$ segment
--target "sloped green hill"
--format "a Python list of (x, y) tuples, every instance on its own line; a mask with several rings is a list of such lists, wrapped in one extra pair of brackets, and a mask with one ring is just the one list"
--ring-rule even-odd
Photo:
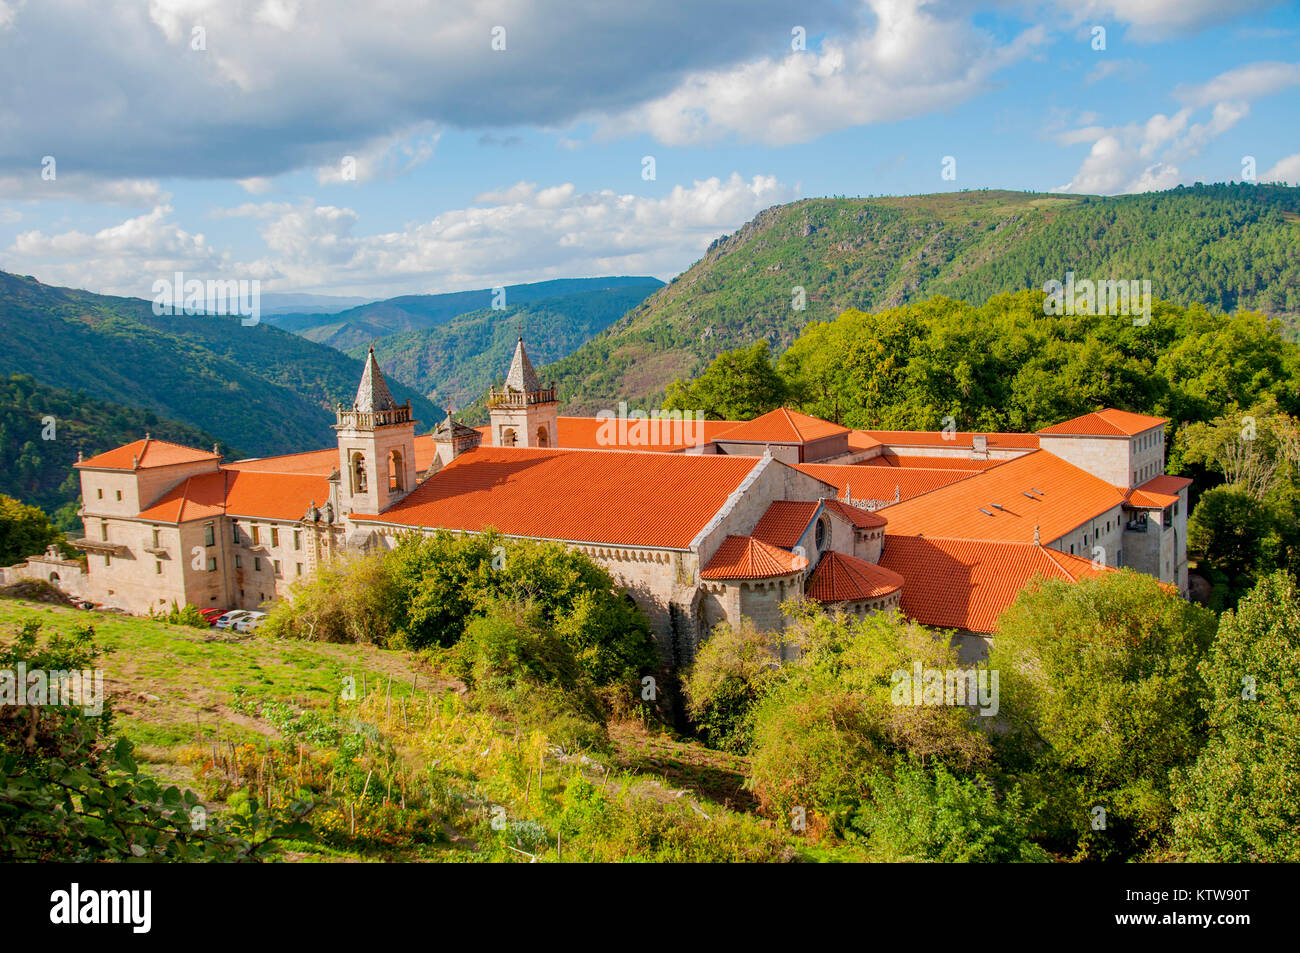
[[(0, 374), (29, 374), (39, 382), (152, 413), (205, 432), (256, 457), (333, 445), (333, 405), (353, 398), (363, 367), (359, 360), (267, 324), (244, 327), (239, 318), (202, 315), (154, 316), (151, 302), (47, 286), (34, 279), (0, 272), (0, 319), (5, 345), (0, 351)], [(395, 380), (391, 388), (398, 401), (411, 398), (416, 417), (431, 427), (443, 413)]]
[(205, 449), (215, 444), (227, 459), (239, 456), (239, 452), (202, 430), (161, 417), (152, 412), (110, 403), (39, 383), (29, 375), (12, 375), (0, 381), (0, 461), (0, 493), (41, 507), (52, 514), (78, 497), (81, 485), (72, 466), (80, 452), (88, 456), (134, 441), (149, 433), (154, 437)]
[[(984, 191), (873, 199), (809, 199), (765, 210), (734, 234), (718, 238), (697, 263), (604, 332), (542, 373), (557, 380), (568, 413), (592, 412), (620, 400), (657, 405), (667, 384), (677, 377), (692, 377), (719, 353), (764, 337), (779, 354), (809, 322), (830, 320), (848, 308), (875, 311), (939, 294), (981, 303), (995, 293), (1035, 288), (1072, 270), (1080, 277), (1150, 280), (1154, 297), (1182, 304), (1201, 303), (1227, 311), (1253, 307), (1288, 320), (1300, 314), (1300, 188), (1245, 184), (1202, 186), (1141, 195), (1101, 197)], [(794, 308), (795, 288), (803, 288), (805, 308)]]
[[(644, 300), (661, 282), (647, 283), (628, 287), (589, 291), (496, 310), (485, 308), (458, 315), (437, 327), (387, 335), (375, 341), (376, 354), (389, 376), (410, 385), (436, 402), (463, 407), (481, 398), (491, 384), (502, 379), (509, 365), (518, 336), (524, 334), (531, 360), (539, 367), (567, 355)], [(361, 343), (347, 352), (363, 358), (367, 346)]]

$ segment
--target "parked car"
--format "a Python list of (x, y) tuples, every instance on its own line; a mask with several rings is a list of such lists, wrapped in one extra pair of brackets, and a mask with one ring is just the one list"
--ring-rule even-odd
[(235, 622), (233, 627), (235, 631), (243, 633), (248, 633), (252, 632), (254, 628), (266, 619), (268, 613), (257, 611), (251, 611), (246, 614)]
[(250, 614), (248, 610), (231, 610), (219, 616), (213, 624), (217, 629), (227, 629), (232, 627), (237, 622), (244, 617)]
[(227, 610), (211, 608), (201, 610), (200, 613), (208, 622), (210, 626), (214, 625), (219, 618), (226, 613)]

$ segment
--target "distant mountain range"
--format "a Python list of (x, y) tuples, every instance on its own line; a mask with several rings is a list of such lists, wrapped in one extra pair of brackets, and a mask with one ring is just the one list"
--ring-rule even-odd
[[(352, 401), (364, 365), (355, 358), (274, 327), (267, 321), (246, 328), (238, 318), (204, 315), (154, 315), (151, 302), (44, 285), (35, 279), (0, 272), (0, 325), (4, 330), (4, 347), (0, 349), (0, 375), (27, 374), (43, 385), (154, 414), (160, 419), (208, 434), (247, 455), (261, 456), (333, 445), (333, 405)], [(416, 417), (430, 427), (446, 413), (397, 381), (390, 382), (397, 400), (411, 399)]]
[[(508, 320), (518, 306), (537, 303), (547, 300), (603, 292), (626, 292), (630, 289), (644, 289), (646, 295), (663, 286), (663, 282), (651, 277), (605, 277), (577, 279), (562, 279), (488, 289), (443, 294), (407, 295), (374, 302), (332, 314), (306, 313), (287, 313), (268, 317), (271, 323), (313, 341), (345, 351), (369, 344), (389, 335), (439, 327), (464, 314), (486, 310), (494, 311), (501, 320)], [(594, 298), (584, 308), (589, 310)]]
[(940, 294), (980, 304), (997, 292), (1036, 288), (1073, 270), (1079, 277), (1151, 280), (1153, 296), (1183, 304), (1199, 303), (1218, 310), (1260, 309), (1293, 324), (1300, 311), (1300, 188), (1245, 184), (1201, 186), (1137, 195), (1102, 197), (987, 191), (866, 199), (810, 199), (767, 209), (735, 233), (717, 239), (698, 262), (591, 341), (540, 373), (557, 381), (568, 413), (591, 413), (625, 398), (635, 406), (657, 406), (672, 379), (695, 377), (717, 354), (764, 338), (780, 354), (809, 322), (831, 320), (849, 307), (872, 312)]
[(265, 316), (289, 313), (298, 313), (309, 312), (319, 314), (332, 314), (369, 303), (376, 299), (351, 296), (336, 296), (300, 293), (285, 293), (267, 292), (260, 295), (261, 314)]

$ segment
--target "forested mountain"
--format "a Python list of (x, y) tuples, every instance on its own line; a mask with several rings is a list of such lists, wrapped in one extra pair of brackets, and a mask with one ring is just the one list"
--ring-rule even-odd
[[(432, 295), (407, 295), (379, 301), (333, 314), (288, 314), (272, 316), (269, 320), (278, 326), (312, 340), (345, 351), (369, 344), (391, 334), (438, 327), (467, 312), (491, 309), (495, 302), (493, 288)], [(658, 279), (647, 277), (601, 277), (580, 279), (562, 279), (518, 285), (505, 286), (503, 304), (506, 309), (564, 296), (611, 291), (622, 295), (629, 289), (640, 289), (643, 297), (664, 285)], [(496, 312), (499, 319), (502, 313), (499, 307)]]
[[(995, 293), (1033, 288), (1073, 271), (1078, 277), (1150, 280), (1153, 296), (1180, 304), (1202, 303), (1226, 311), (1254, 307), (1289, 321), (1300, 315), (1300, 188), (1245, 184), (1201, 186), (1137, 195), (1101, 197), (984, 191), (873, 199), (810, 199), (766, 210), (734, 234), (717, 239), (702, 259), (617, 323), (542, 374), (557, 379), (568, 412), (591, 412), (621, 399), (657, 405), (669, 381), (695, 376), (717, 354), (764, 338), (779, 355), (809, 322), (831, 320), (849, 308), (875, 311), (941, 294), (980, 303)], [(795, 308), (798, 289), (803, 289), (803, 310)]]
[(55, 515), (64, 529), (73, 528), (71, 520), (81, 485), (72, 466), (80, 452), (88, 456), (137, 440), (149, 433), (154, 437), (204, 449), (215, 446), (228, 459), (239, 455), (237, 450), (197, 428), (160, 417), (156, 413), (89, 398), (83, 394), (48, 386), (27, 375), (14, 374), (0, 380), (0, 479), (0, 494), (15, 497)]
[[(269, 325), (243, 326), (239, 318), (205, 315), (154, 315), (151, 302), (47, 286), (34, 279), (0, 272), (0, 319), (5, 345), (0, 351), (0, 375), (29, 374), (41, 383), (142, 410), (195, 428), (255, 456), (331, 446), (335, 441), (332, 408), (337, 401), (352, 401), (363, 368), (359, 360)], [(443, 413), (396, 380), (391, 387), (398, 401), (411, 398), (415, 416), (431, 426)]]
[[(661, 283), (655, 282), (554, 297), (497, 310), (484, 308), (456, 316), (437, 327), (387, 335), (374, 341), (376, 354), (389, 376), (418, 389), (433, 401), (463, 407), (481, 399), (489, 386), (502, 378), (509, 365), (518, 335), (524, 334), (531, 360), (539, 366), (567, 355), (644, 300)], [(363, 358), (367, 345), (359, 343), (347, 353)]]

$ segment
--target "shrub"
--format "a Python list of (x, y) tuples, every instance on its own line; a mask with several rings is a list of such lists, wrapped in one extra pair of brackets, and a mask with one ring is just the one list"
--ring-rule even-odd
[(749, 783), (766, 811), (784, 821), (795, 807), (824, 814), (834, 830), (841, 829), (846, 818), (869, 796), (871, 777), (888, 767), (893, 754), (909, 755), (925, 762), (938, 759), (964, 771), (987, 762), (991, 747), (966, 708), (955, 705), (899, 705), (892, 699), (896, 671), (911, 672), (915, 663), (941, 670), (959, 668), (957, 654), (944, 634), (937, 634), (895, 614), (878, 614), (860, 618), (830, 613), (805, 603), (786, 607), (793, 618), (785, 633), (801, 654), (797, 661), (783, 665), (777, 682), (756, 707)]
[(1051, 855), (1030, 841), (1031, 815), (1017, 786), (1000, 799), (990, 782), (982, 774), (962, 779), (938, 763), (931, 769), (906, 761), (896, 763), (893, 772), (880, 772), (870, 779), (871, 804), (853, 822), (853, 827), (865, 836), (876, 859), (888, 862), (1047, 862)]
[(717, 626), (697, 653), (695, 660), (683, 683), (688, 712), (699, 728), (707, 744), (718, 749), (740, 752), (748, 750), (752, 739), (754, 707), (771, 686), (780, 667), (773, 651), (771, 635), (759, 631), (750, 619), (744, 619), (740, 626), (734, 627), (727, 622)]
[(314, 641), (342, 643), (355, 642), (387, 647), (394, 641), (396, 630), (394, 624), (398, 601), (397, 589), (386, 568), (384, 553), (373, 553), (350, 557), (321, 566), (315, 575), (295, 584), (287, 597), (272, 606), (259, 634), (268, 636), (298, 638)]

